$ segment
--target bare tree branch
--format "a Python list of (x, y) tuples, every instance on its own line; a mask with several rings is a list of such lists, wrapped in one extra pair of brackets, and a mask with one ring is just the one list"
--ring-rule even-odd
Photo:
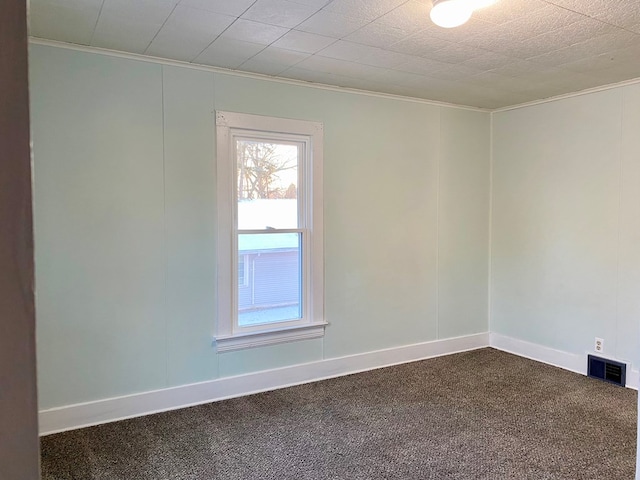
[(296, 198), (296, 187), (293, 183), (288, 186), (281, 185), (282, 181), (278, 173), (297, 168), (296, 159), (284, 156), (279, 153), (277, 144), (241, 140), (237, 142), (238, 176), (238, 199), (263, 199)]

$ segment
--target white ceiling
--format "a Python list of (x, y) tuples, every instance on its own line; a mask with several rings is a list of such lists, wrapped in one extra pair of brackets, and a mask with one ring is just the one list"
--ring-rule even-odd
[(640, 0), (499, 0), (497, 4), (477, 11), (466, 25), (453, 29), (443, 29), (432, 24), (429, 18), (432, 0), (31, 0), (30, 33), (35, 37), (300, 80), (491, 109), (508, 106), (640, 77)]

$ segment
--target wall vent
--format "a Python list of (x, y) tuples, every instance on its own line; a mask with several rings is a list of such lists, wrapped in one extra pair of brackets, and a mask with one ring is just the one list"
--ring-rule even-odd
[(592, 355), (588, 355), (588, 376), (621, 386), (626, 386), (626, 364), (607, 359), (602, 358)]

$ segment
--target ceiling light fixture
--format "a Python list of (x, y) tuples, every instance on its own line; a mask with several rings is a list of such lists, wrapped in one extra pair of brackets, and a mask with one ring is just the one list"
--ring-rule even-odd
[(437, 25), (444, 28), (451, 28), (459, 26), (467, 22), (470, 18), (473, 12), (472, 3), (467, 0), (433, 0), (433, 7), (430, 13), (431, 20)]
[(451, 28), (459, 26), (467, 22), (470, 18), (474, 10), (486, 7), (496, 3), (497, 0), (433, 0), (433, 6), (430, 13), (431, 20), (437, 25), (444, 28)]

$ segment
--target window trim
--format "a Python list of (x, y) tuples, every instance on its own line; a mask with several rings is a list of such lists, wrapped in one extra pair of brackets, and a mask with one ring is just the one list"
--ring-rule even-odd
[[(219, 352), (231, 351), (299, 340), (323, 337), (326, 323), (324, 319), (323, 197), (323, 123), (222, 111), (216, 111), (217, 193), (217, 249), (218, 273), (217, 324), (215, 330), (214, 343)], [(235, 161), (232, 157), (233, 149), (231, 143), (236, 130), (245, 134), (255, 130), (257, 138), (263, 134), (307, 136), (309, 163), (304, 165), (305, 182), (310, 191), (304, 191), (303, 209), (305, 208), (306, 227), (309, 233), (307, 259), (302, 268), (307, 268), (307, 285), (303, 293), (303, 301), (308, 304), (305, 309), (309, 317), (293, 325), (282, 322), (276, 329), (272, 324), (260, 329), (233, 330), (238, 285), (234, 285), (232, 273), (235, 241)]]
[(249, 285), (249, 258), (248, 260), (249, 255), (245, 254), (243, 254), (238, 256), (242, 256), (243, 262), (242, 268), (243, 272), (242, 282), (241, 284), (238, 278), (238, 287), (245, 287)]

